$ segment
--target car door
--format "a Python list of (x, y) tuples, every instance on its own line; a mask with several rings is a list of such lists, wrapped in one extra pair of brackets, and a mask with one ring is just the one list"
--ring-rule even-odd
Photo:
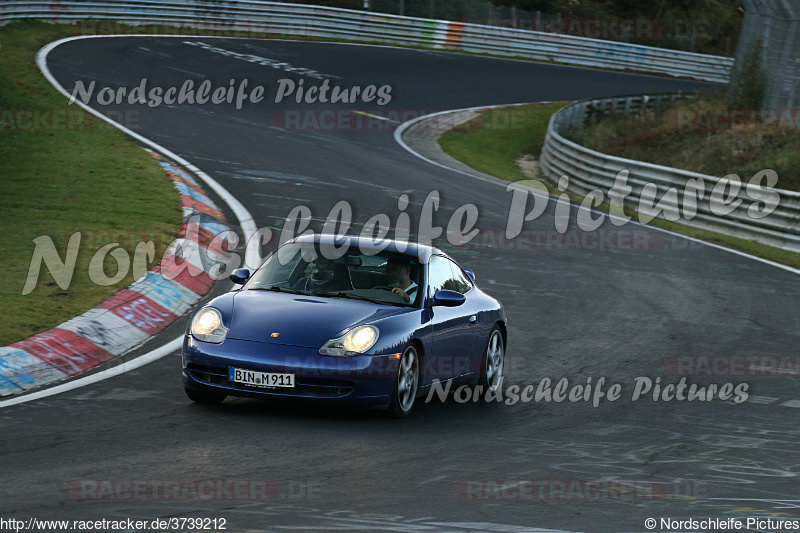
[(430, 352), (425, 361), (423, 384), (428, 384), (435, 378), (442, 380), (450, 379), (461, 374), (462, 370), (468, 363), (473, 349), (477, 318), (469, 299), (457, 307), (433, 306), (433, 297), (438, 290), (445, 289), (452, 290), (466, 294), (472, 289), (472, 283), (463, 273), (460, 268), (447, 257), (435, 255), (430, 258), (427, 266), (428, 272), (427, 281), (426, 310), (430, 318)]

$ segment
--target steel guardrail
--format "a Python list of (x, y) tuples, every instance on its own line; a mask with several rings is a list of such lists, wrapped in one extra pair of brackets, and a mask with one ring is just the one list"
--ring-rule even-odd
[[(751, 240), (800, 253), (800, 192), (771, 188), (767, 193), (760, 187), (748, 186), (749, 176), (741, 176), (741, 189), (725, 203), (742, 202), (728, 214), (721, 216), (712, 212), (710, 201), (714, 188), (723, 178), (604, 154), (587, 148), (567, 139), (565, 135), (571, 128), (583, 128), (591, 115), (614, 113), (633, 113), (651, 109), (684, 96), (677, 94), (659, 94), (583, 100), (568, 105), (551, 116), (539, 164), (545, 176), (554, 181), (565, 175), (569, 178), (569, 190), (585, 195), (592, 190), (601, 190), (607, 200), (619, 171), (628, 170), (627, 184), (632, 190), (624, 199), (625, 205), (639, 209), (644, 185), (653, 184), (657, 191), (653, 199), (651, 185), (645, 200), (649, 203), (662, 203), (671, 217), (679, 216), (679, 223)], [(781, 197), (774, 211), (761, 218), (755, 218), (747, 211), (753, 204), (767, 200), (769, 191)], [(696, 214), (688, 219), (684, 215), (685, 192), (699, 198), (696, 202)], [(677, 201), (665, 192), (671, 189), (677, 190)], [(695, 185), (700, 182), (691, 180), (702, 180), (702, 188)], [(729, 196), (727, 187), (724, 196)], [(687, 187), (698, 192), (687, 191)]]
[(147, 0), (134, 2), (129, 0), (39, 1), (22, 0), (0, 6), (0, 26), (16, 19), (35, 19), (58, 23), (110, 20), (136, 26), (154, 24), (222, 31), (261, 32), (271, 34), (374, 42), (550, 61), (575, 65), (616, 69), (684, 77), (719, 83), (727, 83), (733, 64), (733, 59), (668, 49), (551, 33), (476, 24), (408, 17), (336, 8), (249, 0), (226, 1), (180, 0)]

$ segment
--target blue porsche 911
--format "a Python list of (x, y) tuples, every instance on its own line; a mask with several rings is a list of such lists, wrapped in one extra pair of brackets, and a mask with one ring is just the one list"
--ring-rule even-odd
[(183, 345), (183, 381), (188, 398), (199, 403), (218, 403), (230, 396), (261, 398), (292, 397), (386, 408), (395, 417), (407, 416), (419, 396), (425, 395), (436, 380), (482, 386), (484, 391), (495, 391), (501, 383), (507, 339), (506, 318), (502, 304), (476, 287), (474, 274), (434, 247), (395, 241), (383, 241), (378, 248), (369, 238), (311, 235), (295, 238), (277, 249), (256, 272), (237, 268), (229, 278), (240, 287), (216, 298), (194, 311)]

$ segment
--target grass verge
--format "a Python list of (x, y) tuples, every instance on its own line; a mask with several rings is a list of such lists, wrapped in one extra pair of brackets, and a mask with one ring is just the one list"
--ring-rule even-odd
[[(46, 81), (35, 64), (35, 53), (47, 43), (77, 33), (76, 27), (33, 22), (11, 24), (0, 28), (0, 155), (2, 178), (0, 182), (0, 271), (4, 272), (0, 286), (0, 305), (3, 309), (3, 324), (0, 330), (0, 347), (47, 329), (84, 312), (134, 281), (131, 268), (126, 276), (111, 286), (98, 285), (89, 278), (89, 265), (95, 251), (107, 243), (118, 242), (130, 259), (138, 241), (154, 241), (157, 260), (182, 226), (182, 209), (178, 194), (171, 181), (156, 161), (121, 132), (72, 105)], [(70, 236), (78, 230), (82, 236), (73, 276), (68, 288), (62, 290), (43, 264), (35, 289), (28, 295), (21, 295), (35, 247), (32, 239), (44, 235), (50, 236), (63, 261)], [(106, 276), (113, 277), (117, 274), (116, 261), (108, 255), (104, 263)]]
[[(550, 115), (566, 104), (530, 104), (525, 106), (491, 109), (480, 112), (480, 117), (443, 134), (439, 140), (442, 150), (478, 171), (510, 181), (516, 181), (531, 178), (524, 174), (517, 161), (525, 155), (534, 154), (538, 158), (542, 148)], [(795, 253), (755, 242), (656, 218), (648, 224), (717, 244), (800, 269), (800, 254)], [(545, 184), (552, 195), (556, 196), (561, 193), (539, 173), (538, 178)], [(638, 215), (633, 208), (626, 207), (625, 214), (638, 221)], [(569, 194), (573, 200), (580, 202), (584, 197), (573, 194)], [(609, 204), (601, 204), (600, 209), (609, 211)]]
[(564, 106), (567, 102), (557, 102), (498, 108), (482, 111), (479, 117), (446, 132), (440, 137), (439, 142), (444, 151), (476, 170), (511, 181), (528, 179), (516, 161), (529, 154), (539, 154), (544, 143), (548, 122), (553, 113)]

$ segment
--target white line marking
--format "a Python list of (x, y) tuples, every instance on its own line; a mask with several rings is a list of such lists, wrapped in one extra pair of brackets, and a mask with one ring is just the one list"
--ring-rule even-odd
[(781, 374), (784, 375), (800, 375), (795, 370), (791, 369), (784, 369), (767, 367), (761, 366), (756, 366), (755, 364), (750, 366), (750, 370), (753, 372), (760, 372), (769, 375)]
[(445, 475), (441, 475), (436, 477), (425, 480), (418, 483), (419, 485), (423, 485), (435, 482), (440, 481), (447, 478), (449, 476)]
[[(460, 112), (482, 110), (525, 105), (527, 103), (517, 103), (489, 106), (481, 106), (443, 111), (415, 118), (398, 126), (394, 132), (394, 138), (397, 143), (411, 154), (429, 163), (484, 182), (491, 183), (505, 187), (512, 182), (496, 178), (492, 180), (461, 171), (429, 159), (415, 151), (402, 140), (402, 134), (409, 127), (422, 120), (445, 114)], [(653, 225), (644, 224), (632, 218), (629, 222), (637, 225), (655, 230), (724, 251), (757, 261), (795, 274), (800, 274), (800, 268), (795, 268), (737, 250), (672, 231)], [(551, 194), (547, 198), (554, 202), (558, 199)], [(604, 212), (611, 218), (622, 219), (615, 215)], [(571, 201), (571, 205), (580, 206), (579, 202)], [(549, 102), (529, 102), (533, 103), (551, 103)], [(545, 196), (537, 193), (537, 196)]]
[[(221, 198), (235, 214), (244, 235), (244, 242), (247, 243), (256, 232), (256, 224), (251, 214), (238, 200), (213, 178), (172, 151), (140, 135), (119, 123), (109, 118), (76, 99), (76, 103), (89, 113), (119, 129), (133, 138), (195, 174)], [(0, 402), (0, 408), (22, 403), (65, 392), (110, 378), (140, 367), (158, 359), (180, 348), (182, 336), (141, 356), (104, 371), (30, 394)], [(61, 93), (69, 99), (71, 95), (57, 82), (46, 63), (48, 54), (59, 45), (76, 40), (94, 38), (129, 38), (135, 36), (129, 35), (106, 36), (102, 35), (89, 35), (65, 38), (48, 44), (38, 51), (36, 58), (36, 63), (46, 79)], [(246, 247), (245, 264), (253, 268), (259, 266), (260, 258), (258, 250), (254, 247)], [(194, 36), (182, 36), (185, 38)]]
[(800, 509), (800, 500), (788, 499), (769, 499), (747, 498), (731, 498), (709, 497), (708, 500), (735, 501), (752, 501), (764, 503), (781, 504), (774, 507), (774, 509), (791, 508), (796, 508)]
[(786, 407), (800, 408), (800, 400), (796, 399), (792, 400), (788, 400), (778, 405)]
[(749, 395), (747, 399), (744, 403), (763, 404), (769, 404), (773, 403), (780, 398), (774, 397), (770, 397), (754, 395)]
[(389, 118), (374, 114), (362, 111), (354, 110), (350, 110), (352, 113), (361, 115), (376, 119), (391, 122), (400, 124), (398, 123), (400, 122)]

